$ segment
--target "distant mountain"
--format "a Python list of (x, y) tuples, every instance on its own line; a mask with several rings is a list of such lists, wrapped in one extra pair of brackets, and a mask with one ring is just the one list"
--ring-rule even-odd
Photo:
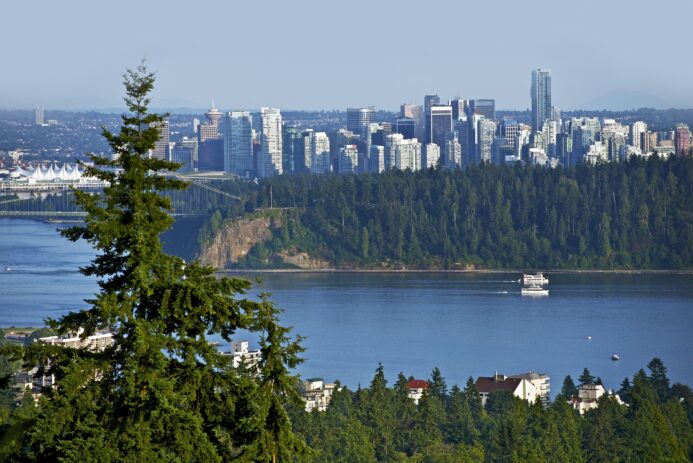
[(617, 111), (644, 108), (666, 109), (674, 107), (680, 107), (680, 104), (674, 104), (656, 95), (643, 92), (610, 92), (587, 102), (571, 107), (565, 108), (568, 110), (602, 110)]

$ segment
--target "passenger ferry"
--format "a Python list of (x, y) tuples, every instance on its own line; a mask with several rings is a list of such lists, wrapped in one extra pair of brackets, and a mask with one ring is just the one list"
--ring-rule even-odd
[(541, 273), (537, 273), (535, 274), (523, 274), (520, 283), (528, 286), (535, 285), (540, 286), (549, 284), (549, 280)]
[(542, 287), (538, 285), (531, 285), (529, 286), (525, 286), (521, 288), (521, 295), (526, 296), (549, 296), (549, 290)]

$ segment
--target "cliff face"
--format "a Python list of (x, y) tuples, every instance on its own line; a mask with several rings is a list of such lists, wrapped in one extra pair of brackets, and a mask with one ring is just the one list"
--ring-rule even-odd
[(236, 263), (249, 252), (251, 248), (257, 244), (270, 240), (272, 236), (272, 230), (281, 226), (281, 217), (260, 216), (260, 217), (247, 218), (226, 222), (217, 233), (212, 242), (202, 248), (199, 259), (201, 263), (220, 269), (224, 269)]

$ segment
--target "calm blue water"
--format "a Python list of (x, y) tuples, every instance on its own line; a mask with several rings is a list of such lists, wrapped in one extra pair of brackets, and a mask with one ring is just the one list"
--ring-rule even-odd
[[(272, 292), (272, 300), (285, 310), (281, 320), (306, 337), (306, 362), (298, 369), (302, 375), (338, 379), (352, 387), (369, 384), (378, 362), (382, 362), (391, 381), (399, 371), (426, 379), (437, 365), (450, 384), (463, 384), (468, 376), (490, 375), (495, 371), (511, 374), (532, 370), (551, 374), (554, 394), (558, 391), (566, 373), (576, 378), (585, 366), (615, 389), (625, 376), (631, 376), (655, 355), (663, 359), (671, 379), (693, 385), (693, 275), (659, 275), (549, 274), (551, 295), (544, 298), (521, 297), (516, 281), (520, 274), (443, 274), (318, 273), (314, 274), (264, 274), (258, 289)], [(71, 309), (85, 307), (82, 301), (96, 290), (95, 283), (76, 272), (93, 254), (85, 243), (69, 243), (54, 232), (56, 225), (16, 219), (0, 219), (0, 325), (39, 325), (44, 317), (55, 317)], [(619, 363), (609, 360), (612, 353), (621, 354)], [(9, 265), (13, 271), (2, 272)]]

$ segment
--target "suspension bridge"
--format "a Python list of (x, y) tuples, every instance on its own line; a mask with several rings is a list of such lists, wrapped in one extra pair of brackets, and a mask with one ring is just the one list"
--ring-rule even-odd
[[(76, 205), (74, 199), (74, 190), (68, 187), (58, 189), (54, 187), (42, 189), (38, 185), (34, 190), (6, 191), (0, 197), (0, 217), (33, 217), (56, 218), (80, 218), (86, 216), (85, 212)], [(173, 207), (172, 215), (180, 216), (209, 215), (209, 204), (218, 204), (223, 200), (241, 201), (241, 197), (229, 193), (211, 185), (211, 179), (192, 177), (173, 172), (165, 172), (164, 174), (187, 182), (190, 186), (187, 190), (177, 191), (167, 191), (162, 193), (170, 198)], [(96, 194), (101, 190), (86, 190)]]

